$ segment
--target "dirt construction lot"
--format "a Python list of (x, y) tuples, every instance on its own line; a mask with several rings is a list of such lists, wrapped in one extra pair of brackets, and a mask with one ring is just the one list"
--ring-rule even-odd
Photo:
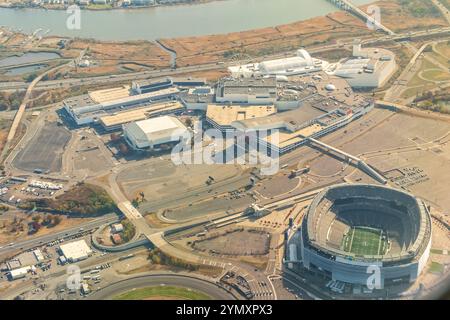
[(216, 181), (220, 181), (237, 175), (241, 172), (238, 167), (231, 165), (215, 165), (213, 169), (211, 165), (175, 165), (170, 158), (155, 158), (144, 164), (124, 171), (118, 177), (118, 181), (125, 192), (128, 198), (133, 199), (142, 191), (146, 194), (151, 195), (152, 199), (162, 198), (169, 195), (180, 194), (193, 188), (206, 185), (205, 183), (209, 175), (213, 176)]
[(211, 237), (204, 240), (197, 241), (194, 245), (195, 249), (212, 253), (226, 255), (237, 255), (241, 256), (248, 255), (263, 255), (269, 252), (270, 236), (268, 233), (260, 231), (252, 230), (237, 229), (224, 234), (211, 235)]

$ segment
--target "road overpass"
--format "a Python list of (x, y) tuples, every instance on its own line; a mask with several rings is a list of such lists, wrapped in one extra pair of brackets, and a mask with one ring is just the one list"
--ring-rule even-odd
[(12, 253), (14, 252), (27, 250), (41, 245), (47, 243), (60, 239), (70, 237), (79, 234), (81, 228), (85, 232), (99, 227), (104, 225), (113, 223), (118, 222), (120, 218), (115, 213), (111, 213), (87, 222), (68, 229), (53, 233), (37, 237), (32, 237), (26, 240), (21, 241), (16, 243), (12, 243), (4, 246), (0, 246), (0, 255)]
[(383, 184), (387, 184), (387, 180), (383, 176), (370, 166), (363, 160), (344, 151), (326, 144), (320, 141), (310, 137), (306, 139), (310, 142), (310, 144), (320, 148), (328, 152), (334, 153), (344, 158), (346, 162), (352, 162), (362, 171), (377, 181)]
[[(193, 72), (216, 70), (221, 69), (225, 69), (229, 66), (254, 62), (261, 60), (281, 58), (286, 54), (279, 54), (269, 55), (250, 61), (245, 60), (232, 62), (223, 64), (210, 63), (202, 65), (184, 67), (180, 67), (176, 69), (162, 69), (151, 71), (138, 72), (114, 75), (86, 77), (87, 78), (75, 78), (41, 81), (36, 85), (36, 89), (41, 90), (48, 90), (73, 86), (109, 84), (113, 83), (153, 78), (160, 78)], [(375, 37), (371, 39), (367, 39), (362, 42), (365, 46), (382, 41), (401, 41), (416, 38), (440, 35), (450, 33), (450, 28), (438, 28), (428, 30), (404, 33), (391, 36), (386, 36), (386, 38)], [(17, 90), (26, 89), (29, 85), (24, 82), (0, 82), (0, 91)], [(316, 48), (312, 47), (307, 49), (312, 54), (340, 48), (340, 44), (333, 44)]]
[(378, 21), (355, 5), (350, 1), (348, 0), (326, 0), (331, 3), (332, 3), (339, 8), (349, 12), (360, 18), (365, 22), (370, 22), (376, 27), (374, 28), (382, 30), (385, 32), (390, 35), (394, 35), (395, 33), (391, 30), (385, 26), (379, 21)]
[(187, 288), (196, 291), (204, 293), (215, 300), (235, 300), (236, 298), (226, 290), (209, 281), (201, 279), (197, 276), (176, 274), (172, 273), (163, 273), (161, 272), (157, 274), (152, 274), (121, 280), (105, 287), (88, 296), (87, 300), (104, 300), (111, 299), (120, 294), (141, 288), (161, 286), (163, 285)]

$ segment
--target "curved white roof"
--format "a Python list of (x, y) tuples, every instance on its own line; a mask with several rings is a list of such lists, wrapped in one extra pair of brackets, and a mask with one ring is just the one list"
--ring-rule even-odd
[(308, 66), (313, 66), (314, 64), (312, 60), (306, 60), (301, 57), (289, 57), (289, 58), (267, 61), (260, 63), (259, 67), (263, 71), (267, 73), (274, 73), (288, 70), (289, 69), (299, 69), (304, 68)]
[(299, 49), (297, 52), (298, 57), (299, 57), (303, 59), (307, 62), (307, 65), (311, 66), (315, 63), (314, 62), (312, 58), (308, 52), (304, 49)]

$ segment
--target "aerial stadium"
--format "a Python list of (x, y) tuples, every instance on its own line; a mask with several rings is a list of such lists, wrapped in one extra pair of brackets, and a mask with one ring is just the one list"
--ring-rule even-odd
[(412, 283), (417, 279), (427, 262), (429, 256), (431, 243), (431, 219), (427, 208), (423, 201), (404, 191), (384, 186), (361, 184), (342, 184), (325, 188), (315, 197), (308, 208), (300, 230), (297, 235), (300, 245), (301, 264), (308, 270), (325, 275), (333, 280), (355, 285), (367, 285), (369, 276), (368, 267), (379, 266), (381, 287), (399, 283)]

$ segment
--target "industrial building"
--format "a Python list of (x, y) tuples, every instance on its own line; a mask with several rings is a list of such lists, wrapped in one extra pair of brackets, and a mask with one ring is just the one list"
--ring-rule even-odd
[(249, 78), (257, 76), (289, 76), (312, 73), (324, 70), (328, 66), (328, 62), (318, 59), (312, 58), (306, 50), (302, 49), (297, 51), (296, 56), (286, 58), (267, 61), (262, 62), (236, 66), (232, 66), (227, 68), (234, 78)]
[(428, 261), (431, 244), (431, 219), (427, 207), (423, 201), (402, 190), (377, 185), (359, 184), (343, 184), (325, 188), (315, 197), (308, 208), (300, 229), (289, 241), (286, 262), (295, 269), (304, 268), (333, 280), (354, 286), (367, 286), (368, 278), (373, 274), (367, 271), (369, 267), (377, 267), (380, 271), (380, 288), (401, 283), (411, 283), (417, 280)]
[(133, 94), (129, 87), (123, 87), (104, 90), (94, 91), (84, 95), (67, 99), (63, 101), (64, 108), (76, 123), (78, 125), (85, 125), (95, 123), (102, 117), (135, 108), (144, 107), (148, 105), (159, 101), (172, 99), (175, 95), (179, 93), (179, 89), (170, 87), (166, 89), (140, 94)]
[(226, 105), (220, 105), (212, 104), (208, 105), (206, 115), (206, 122), (210, 124), (213, 127), (222, 131), (226, 131), (230, 130), (234, 131), (235, 129), (232, 125), (233, 122), (238, 121), (242, 121), (252, 119), (264, 118), (277, 113), (277, 109), (272, 105), (256, 106)]
[[(277, 112), (266, 116), (234, 120), (228, 125), (240, 131), (264, 131), (268, 133), (260, 136), (260, 145), (266, 147), (273, 152), (283, 154), (295, 149), (307, 143), (307, 138), (315, 138), (325, 135), (338, 129), (369, 112), (375, 106), (372, 100), (355, 94), (345, 80), (322, 74), (294, 80), (278, 85), (278, 92), (284, 96), (282, 102), (295, 102), (293, 106), (280, 104), (280, 99), (275, 105)], [(271, 135), (270, 130), (278, 132), (278, 139)], [(228, 111), (224, 108), (223, 112)], [(220, 129), (220, 126), (215, 126)]]
[(206, 111), (208, 105), (215, 102), (215, 89), (209, 86), (198, 86), (200, 87), (191, 88), (184, 92), (180, 93), (179, 98), (180, 100), (188, 110), (199, 110)]
[[(205, 120), (211, 126), (222, 131), (270, 131), (259, 136), (261, 146), (265, 146), (272, 152), (283, 154), (307, 143), (308, 138), (316, 138), (337, 130), (370, 111), (374, 105), (372, 100), (355, 94), (346, 79), (340, 78), (323, 71), (312, 74), (293, 75), (281, 80), (275, 76), (240, 78), (227, 77), (219, 80), (215, 88), (208, 86), (189, 87), (190, 84), (204, 84), (202, 79), (176, 79), (176, 83), (189, 86), (181, 90), (174, 86), (174, 79), (135, 81), (131, 86), (93, 92), (81, 98), (65, 101), (65, 107), (78, 124), (85, 123), (98, 123), (107, 131), (123, 129), (125, 139), (134, 150), (151, 150), (158, 149), (160, 145), (169, 144), (180, 141), (171, 137), (175, 129), (186, 134), (187, 128), (174, 117), (161, 117), (161, 115), (173, 114), (185, 109), (205, 112)], [(303, 52), (299, 52), (301, 59), (310, 63), (314, 60)], [(266, 70), (275, 70), (278, 64), (262, 63)], [(276, 132), (279, 139), (271, 139)]]
[(20, 254), (14, 258), (6, 262), (5, 265), (7, 269), (9, 271), (21, 268), (28, 267), (32, 265), (38, 264), (44, 261), (44, 257), (40, 249), (34, 249), (36, 250), (24, 252)]
[(64, 256), (66, 260), (72, 263), (87, 259), (92, 253), (91, 249), (87, 244), (85, 240), (81, 240), (77, 241), (61, 245), (59, 249), (60, 252), (62, 256)]
[(32, 266), (26, 266), (28, 267), (17, 268), (19, 269), (11, 270), (8, 274), (10, 280), (15, 280), (20, 279), (25, 277), (32, 268), (30, 267)]
[(115, 224), (114, 223), (111, 227), (111, 232), (114, 233), (119, 233), (123, 231), (124, 229), (123, 225), (119, 223)]
[(107, 131), (112, 131), (121, 129), (123, 124), (143, 120), (150, 118), (155, 117), (162, 115), (176, 112), (184, 109), (183, 105), (177, 101), (171, 101), (167, 102), (159, 103), (149, 105), (145, 107), (133, 109), (126, 111), (110, 115), (100, 117), (99, 121), (102, 127)]
[(169, 88), (173, 86), (173, 82), (171, 78), (164, 78), (166, 79), (148, 80), (133, 81), (131, 87), (134, 93), (139, 94), (143, 94), (147, 93), (161, 90)]
[(244, 79), (224, 78), (217, 84), (216, 95), (216, 103), (223, 103), (251, 104), (255, 105), (274, 104), (277, 99), (277, 82), (275, 78), (260, 78), (256, 79), (252, 78)]
[(182, 87), (199, 87), (204, 86), (208, 83), (207, 82), (205, 78), (184, 77), (174, 77), (176, 78), (172, 78), (173, 85), (174, 85)]
[(264, 130), (271, 129), (278, 129), (278, 140), (274, 139), (270, 136), (265, 137), (259, 142), (263, 145), (267, 144), (267, 148), (272, 151), (281, 154), (289, 152), (307, 143), (307, 138), (317, 138), (333, 132), (355, 120), (372, 110), (374, 106), (373, 101), (367, 100), (363, 100), (360, 105), (352, 106), (339, 103), (335, 105), (335, 101), (331, 102), (334, 107), (332, 110), (326, 111), (318, 109), (315, 105), (308, 103), (303, 104), (300, 108), (273, 116), (262, 120), (262, 122), (257, 121), (239, 122), (234, 123), (233, 126), (239, 129), (250, 127), (264, 128)]
[(351, 58), (345, 59), (334, 65), (331, 65), (327, 71), (330, 74), (343, 78), (354, 88), (378, 88), (384, 86), (396, 71), (397, 67), (394, 53), (385, 49), (373, 48), (362, 48), (360, 42), (355, 42), (353, 49), (353, 55)]
[(182, 137), (186, 137), (190, 134), (188, 130), (177, 118), (169, 116), (163, 116), (161, 117), (153, 118), (141, 121), (134, 122), (123, 125), (124, 138), (134, 150), (150, 150), (155, 149), (164, 144), (172, 144), (180, 141)]

